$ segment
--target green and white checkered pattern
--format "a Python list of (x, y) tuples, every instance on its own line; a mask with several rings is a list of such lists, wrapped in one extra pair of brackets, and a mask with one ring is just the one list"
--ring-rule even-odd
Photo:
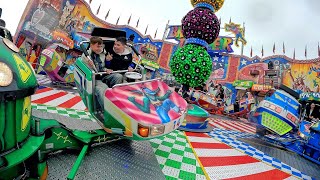
[(92, 120), (93, 118), (89, 112), (85, 111), (83, 111), (72, 109), (63, 108), (50, 106), (39, 104), (33, 104), (32, 102), (32, 108), (35, 109), (43, 111), (50, 113), (58, 114), (60, 115), (69, 117), (74, 118), (85, 120)]
[[(198, 162), (183, 132), (177, 130), (167, 135), (157, 138), (150, 140), (152, 146), (159, 164), (163, 172), (168, 180), (178, 179), (191, 180), (197, 179), (201, 180), (206, 178), (203, 171)], [(93, 118), (89, 112), (50, 106), (39, 104), (32, 104), (32, 108), (51, 113), (63, 115), (64, 116), (86, 120), (92, 120)]]
[(161, 168), (167, 179), (182, 179), (187, 180), (202, 179), (206, 179), (205, 175), (196, 158), (183, 132), (177, 130), (165, 136), (150, 140), (152, 146), (156, 156)]

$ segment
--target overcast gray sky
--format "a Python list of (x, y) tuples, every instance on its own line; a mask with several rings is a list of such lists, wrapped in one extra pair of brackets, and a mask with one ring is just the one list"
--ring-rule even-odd
[[(264, 52), (265, 56), (272, 55), (273, 44), (276, 43), (276, 50), (278, 54), (282, 54), (282, 43), (285, 42), (286, 52), (286, 56), (293, 57), (293, 48), (296, 48), (296, 58), (304, 59), (305, 46), (308, 46), (308, 58), (314, 58), (318, 57), (317, 46), (320, 39), (320, 10), (320, 0), (225, 0), (224, 6), (215, 14), (222, 19), (222, 23), (228, 22), (231, 16), (233, 22), (237, 23), (241, 23), (245, 22), (246, 30), (246, 38), (248, 43), (245, 49), (244, 54), (249, 56), (252, 45), (254, 54), (261, 56), (261, 47), (264, 46)], [(131, 13), (132, 15), (130, 26), (135, 26), (138, 18), (140, 17), (139, 29), (143, 34), (148, 23), (149, 25), (148, 32), (152, 37), (158, 27), (157, 39), (161, 39), (168, 19), (171, 25), (176, 25), (181, 24), (181, 19), (187, 12), (191, 10), (190, 0), (92, 0), (91, 9), (95, 13), (99, 5), (102, 4), (98, 17), (104, 19), (107, 12), (111, 7), (110, 14), (107, 21), (115, 24), (119, 16), (121, 16), (119, 24), (126, 24)], [(28, 0), (9, 0), (11, 1), (0, 0), (0, 7), (3, 8), (2, 18), (7, 22), (7, 28), (14, 34), (18, 23)], [(236, 53), (240, 53), (240, 48), (234, 47)]]

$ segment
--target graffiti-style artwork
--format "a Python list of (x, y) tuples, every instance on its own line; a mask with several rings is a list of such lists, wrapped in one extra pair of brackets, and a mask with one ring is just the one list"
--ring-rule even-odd
[(183, 39), (184, 37), (182, 31), (181, 25), (175, 25), (168, 27), (169, 31), (169, 32), (166, 38), (169, 39), (178, 39), (176, 40)]
[(154, 81), (145, 83), (127, 86), (117, 87), (112, 89), (108, 89), (105, 94), (106, 98), (108, 99), (115, 105), (120, 109), (127, 113), (131, 117), (136, 120), (143, 123), (152, 124), (161, 124), (170, 122), (174, 121), (180, 117), (180, 112), (185, 111), (187, 107), (187, 103), (185, 101), (181, 101), (181, 97), (176, 93), (172, 92), (164, 82), (158, 81)]
[(291, 64), (291, 69), (285, 72), (285, 74), (283, 80), (284, 84), (293, 89), (302, 92), (319, 92), (319, 87), (320, 79), (316, 76), (318, 76), (318, 73), (312, 70), (313, 64), (311, 63), (309, 64)]
[(170, 122), (169, 112), (171, 109), (178, 113), (180, 112), (180, 110), (178, 106), (169, 99), (170, 95), (171, 95), (172, 91), (168, 90), (163, 96), (159, 96), (160, 87), (154, 90), (152, 90), (146, 87), (142, 87), (142, 89), (137, 91), (138, 90), (133, 90), (132, 92), (137, 94), (143, 96), (143, 104), (138, 103), (135, 99), (135, 96), (128, 97), (128, 100), (134, 104), (138, 109), (145, 113), (150, 113), (150, 105), (154, 105), (153, 106), (156, 110), (156, 111), (162, 122), (162, 123), (166, 123)]
[(244, 28), (242, 28), (240, 24), (236, 24), (232, 22), (228, 23), (230, 24), (225, 24), (225, 31), (233, 33), (236, 37), (235, 42), (235, 44), (238, 48), (239, 46), (239, 41), (242, 42), (243, 45), (246, 45), (247, 42), (245, 38), (244, 32)]

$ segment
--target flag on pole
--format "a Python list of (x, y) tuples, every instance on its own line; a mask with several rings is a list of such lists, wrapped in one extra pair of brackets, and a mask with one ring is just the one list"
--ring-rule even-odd
[(97, 10), (96, 15), (98, 15), (100, 10), (101, 4), (100, 4)]
[(139, 24), (140, 18), (140, 16), (137, 22), (136, 27), (137, 29)]
[(157, 33), (158, 29), (158, 27), (155, 32), (154, 38), (156, 38)]
[(129, 25), (131, 20), (132, 14), (131, 14), (128, 20), (127, 24)]
[(320, 50), (319, 41), (318, 44), (318, 55), (320, 58)]
[(89, 0), (89, 4), (91, 4), (92, 0)]
[(262, 44), (262, 49), (261, 52), (263, 58), (264, 55), (264, 49)]
[(307, 59), (307, 46), (305, 46), (305, 56)]
[(253, 53), (252, 47), (251, 45), (250, 57), (252, 57)]
[(295, 49), (294, 47), (293, 58), (295, 61)]
[(167, 32), (168, 28), (169, 30), (169, 25), (170, 21), (169, 19), (165, 27), (165, 29), (163, 35), (162, 40), (165, 40)]
[(285, 50), (285, 45), (283, 41), (283, 53), (284, 55), (286, 51)]
[(146, 34), (148, 29), (148, 24), (145, 30), (145, 34)]
[(116, 25), (118, 25), (120, 17), (120, 15), (117, 20)]
[(274, 42), (273, 49), (273, 54), (275, 54), (275, 44)]
[(109, 9), (105, 17), (105, 21), (109, 15), (111, 9)]

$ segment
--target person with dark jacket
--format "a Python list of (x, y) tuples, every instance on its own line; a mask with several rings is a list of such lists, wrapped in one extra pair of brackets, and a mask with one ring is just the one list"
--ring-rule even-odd
[(107, 50), (106, 59), (106, 64), (107, 72), (112, 74), (109, 75), (105, 77), (102, 81), (104, 82), (110, 87), (114, 86), (116, 84), (122, 83), (124, 79), (123, 74), (117, 73), (111, 73), (114, 71), (123, 70), (133, 71), (134, 65), (132, 61), (132, 56), (131, 52), (127, 46), (126, 45), (127, 41), (125, 37), (117, 37), (116, 40), (112, 49)]
[(216, 99), (217, 98), (223, 100), (224, 98), (224, 90), (221, 84), (218, 84), (217, 89)]
[(311, 103), (310, 108), (307, 108), (306, 110), (306, 114), (307, 120), (311, 122), (313, 119), (319, 119), (319, 111), (316, 107), (314, 103)]

